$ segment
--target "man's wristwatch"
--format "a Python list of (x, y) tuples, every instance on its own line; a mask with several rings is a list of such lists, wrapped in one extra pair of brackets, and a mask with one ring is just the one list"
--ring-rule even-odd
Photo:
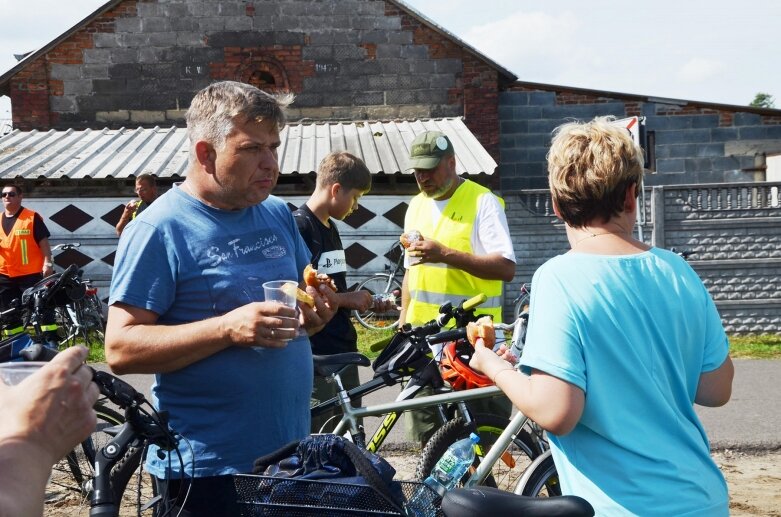
[(44, 261), (43, 266), (45, 268), (53, 268), (54, 264), (53, 262), (49, 261)]

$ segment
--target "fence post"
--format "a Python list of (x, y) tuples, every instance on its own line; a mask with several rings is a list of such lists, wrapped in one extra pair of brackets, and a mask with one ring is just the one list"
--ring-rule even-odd
[(661, 248), (665, 247), (665, 213), (664, 206), (665, 202), (664, 197), (664, 186), (653, 186), (651, 197), (651, 211), (652, 233), (651, 242), (652, 246)]

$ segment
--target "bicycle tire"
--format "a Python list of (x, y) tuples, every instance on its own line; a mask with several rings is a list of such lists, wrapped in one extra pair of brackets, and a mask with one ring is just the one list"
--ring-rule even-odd
[[(509, 423), (508, 419), (496, 415), (476, 414), (471, 424), (467, 424), (463, 417), (454, 418), (445, 423), (431, 438), (422, 452), (421, 457), (417, 465), (414, 480), (423, 481), (430, 474), (437, 462), (444, 454), (448, 447), (459, 440), (468, 437), (471, 432), (476, 432), (481, 438), (477, 448), (478, 455), (475, 459), (475, 465), (479, 464), (481, 458), (488, 450), (484, 448), (487, 443), (490, 448)], [(512, 466), (501, 459), (493, 467), (491, 472), (482, 484), (486, 486), (507, 489), (513, 486), (521, 476), (523, 472), (542, 451), (536, 441), (526, 429), (521, 429), (513, 442), (508, 448), (508, 453), (514, 462)]]
[(124, 423), (124, 417), (118, 412), (99, 403), (95, 407), (97, 418), (97, 425), (92, 434), (65, 457), (53, 466), (51, 484), (70, 491), (86, 495), (89, 490), (89, 482), (94, 475), (94, 468), (95, 452), (109, 441), (110, 437), (102, 430)]
[(534, 497), (552, 497), (562, 495), (560, 483), (553, 458), (550, 453), (545, 456), (540, 458), (540, 461), (529, 468), (533, 469), (528, 473), (526, 482), (521, 486), (516, 488), (516, 493), (520, 492), (520, 495)]
[[(399, 311), (393, 310), (381, 313), (370, 310), (360, 312), (353, 309), (352, 314), (361, 325), (370, 330), (382, 330), (393, 329), (397, 327), (399, 323)], [(379, 273), (362, 281), (355, 290), (363, 289), (369, 291), (372, 295), (379, 294), (389, 294), (395, 291), (401, 293), (401, 285), (397, 279), (393, 277), (388, 273)], [(398, 304), (402, 300), (397, 300)]]

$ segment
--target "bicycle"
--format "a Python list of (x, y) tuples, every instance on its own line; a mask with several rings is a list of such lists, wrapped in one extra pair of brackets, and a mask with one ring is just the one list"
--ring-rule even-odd
[[(59, 342), (71, 347), (81, 340), (86, 347), (94, 346), (102, 346), (105, 339), (105, 326), (106, 320), (104, 315), (103, 304), (98, 296), (98, 290), (91, 283), (90, 279), (83, 279), (82, 271), (78, 270), (78, 281), (85, 285), (85, 295), (77, 300), (73, 300), (65, 305), (55, 309), (56, 320), (60, 336)], [(60, 244), (52, 247), (52, 252), (59, 251), (66, 251), (80, 247), (80, 242)]]
[[(404, 249), (397, 240), (389, 249), (385, 256), (389, 258), (391, 264), (385, 264), (385, 272), (375, 274), (359, 283), (355, 290), (364, 289), (383, 300), (394, 300), (400, 304), (401, 290), (401, 280), (404, 274)], [(396, 329), (399, 324), (399, 311), (395, 309), (390, 309), (384, 312), (376, 312), (369, 309), (365, 311), (354, 310), (352, 314), (359, 323), (367, 329), (373, 330)]]
[[(513, 301), (513, 315), (516, 320), (524, 313), (528, 314), (530, 306), (530, 292), (531, 288), (530, 284), (523, 283), (521, 287), (518, 296)], [(525, 335), (523, 339), (525, 341)]]
[[(72, 265), (62, 273), (49, 276), (25, 291), (18, 303), (0, 313), (0, 322), (22, 318), (25, 328), (29, 328), (28, 332), (18, 334), (0, 341), (0, 362), (31, 360), (49, 360), (57, 353), (44, 340), (40, 324), (40, 312), (54, 305), (60, 307), (82, 295), (84, 286), (78, 281), (76, 267)], [(122, 415), (105, 405), (105, 400), (99, 400), (95, 407), (98, 423), (90, 437), (53, 466), (50, 484), (82, 496), (86, 494), (86, 485), (94, 474), (93, 468), (96, 450), (104, 445), (106, 437), (103, 432), (107, 428), (120, 424), (124, 421)]]
[[(490, 387), (443, 393), (413, 399), (414, 394), (427, 384), (442, 388), (443, 382), (437, 360), (430, 351), (430, 346), (465, 336), (465, 313), (473, 315), (473, 308), (481, 297), (463, 302), (456, 310), (446, 303), (440, 309), (440, 317), (422, 326), (414, 328), (405, 326), (379, 358), (375, 362), (375, 378), (349, 391), (345, 390), (337, 372), (349, 364), (370, 365), (368, 358), (357, 353), (338, 354), (329, 356), (315, 356), (315, 374), (329, 377), (338, 385), (338, 396), (312, 407), (314, 416), (338, 407), (342, 415), (333, 432), (338, 435), (348, 432), (356, 444), (372, 452), (376, 452), (398, 420), (402, 412), (427, 407), (438, 408), (444, 429), (453, 429), (475, 431), (482, 437), (482, 446), (478, 448), (478, 462), (482, 462), (490, 447), (508, 424), (508, 420), (497, 415), (471, 414), (465, 402), (502, 394), (498, 388)], [(501, 455), (502, 462), (493, 461), (490, 466), (491, 470), (480, 480), (491, 485), (505, 485), (521, 474), (514, 474), (546, 449), (547, 445), (541, 444), (540, 435), (533, 435), (524, 429), (519, 429), (512, 440), (512, 446), (505, 446)], [(374, 391), (385, 385), (394, 385), (410, 374), (412, 378), (395, 402), (355, 408), (350, 400)], [(383, 420), (367, 443), (363, 425), (358, 423), (363, 417), (382, 416)], [(460, 313), (457, 329), (439, 333), (453, 312)], [(424, 448), (424, 459), (435, 462), (442, 455), (432, 449), (428, 454)], [(506, 325), (496, 324), (498, 330), (513, 330), (518, 324)], [(424, 475), (430, 473), (430, 466)], [(382, 367), (391, 364), (390, 368)]]
[[(484, 484), (493, 486), (492, 479), (496, 479), (498, 466), (505, 464), (509, 467), (499, 480), (501, 487), (508, 490), (512, 489), (516, 495), (539, 497), (561, 496), (561, 491), (557, 475), (548, 444), (540, 427), (521, 412), (517, 412), (507, 425), (486, 437), (491, 440), (490, 447), (470, 473), (461, 480), (461, 486), (469, 488)], [(426, 446), (417, 465), (414, 479), (418, 481), (425, 479), (450, 445), (463, 438), (467, 437), (474, 428), (467, 422), (457, 418), (450, 421), (433, 435)], [(511, 327), (512, 335), (510, 348), (518, 358), (522, 354), (528, 320), (528, 304)], [(525, 434), (532, 437), (537, 446), (537, 454), (529, 457), (533, 460), (530, 464), (512, 465), (507, 464), (507, 458), (517, 458), (518, 436)], [(451, 331), (428, 337), (429, 341), (433, 342), (451, 339), (464, 339), (465, 333)], [(525, 284), (522, 288), (522, 294), (528, 298), (531, 289)], [(497, 324), (494, 329), (507, 331), (509, 326)]]

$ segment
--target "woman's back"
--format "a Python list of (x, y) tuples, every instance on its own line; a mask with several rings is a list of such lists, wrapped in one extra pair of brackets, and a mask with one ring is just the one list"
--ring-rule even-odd
[(578, 386), (586, 393), (584, 411), (574, 431), (562, 437), (552, 437), (554, 455), (564, 490), (586, 497), (599, 512), (616, 505), (636, 514), (678, 515), (697, 509), (707, 516), (727, 512), (727, 492), (723, 476), (710, 458), (707, 437), (692, 407), (701, 373), (719, 368), (727, 356), (728, 345), (716, 308), (695, 272), (679, 257), (665, 250), (653, 249), (644, 253), (617, 256), (571, 253), (557, 257), (542, 266), (534, 277), (529, 332), (522, 362), (527, 370), (535, 368)]

